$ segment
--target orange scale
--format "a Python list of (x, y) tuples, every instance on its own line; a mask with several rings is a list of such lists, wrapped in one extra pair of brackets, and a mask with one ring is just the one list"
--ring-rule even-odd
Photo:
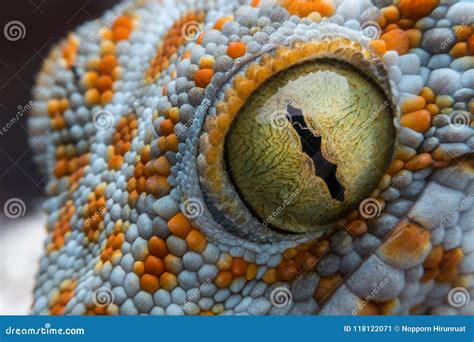
[(148, 274), (144, 274), (140, 279), (140, 285), (142, 289), (150, 293), (154, 293), (155, 292), (159, 289), (160, 285), (158, 277), (154, 275)]
[(244, 276), (246, 273), (248, 265), (246, 261), (242, 258), (234, 258), (233, 261), (231, 268), (231, 270), (232, 274), (236, 277)]
[(290, 14), (296, 15), (303, 18), (309, 16), (312, 12), (317, 12), (323, 17), (327, 17), (332, 16), (335, 10), (335, 6), (331, 0), (282, 0), (282, 6), (286, 8)]
[(132, 29), (133, 25), (131, 18), (128, 16), (123, 15), (116, 18), (116, 19), (113, 24), (112, 28), (115, 29), (121, 27), (130, 30)]
[(200, 253), (204, 252), (205, 249), (207, 245), (207, 241), (203, 235), (197, 230), (193, 228), (186, 238), (186, 241), (190, 249), (193, 251)]
[(220, 288), (224, 288), (229, 286), (231, 283), (233, 279), (233, 275), (232, 272), (228, 271), (221, 271), (214, 280), (215, 285)]
[(343, 282), (343, 278), (340, 274), (336, 273), (326, 277), (322, 277), (316, 288), (314, 293), (314, 297), (320, 304), (326, 300), (339, 286)]
[(248, 265), (245, 276), (248, 281), (249, 281), (255, 278), (258, 270), (258, 266), (255, 264), (251, 264), (249, 265)]
[(220, 31), (221, 29), (222, 31), (223, 26), (227, 23), (233, 20), (233, 16), (228, 16), (220, 18), (219, 18), (214, 25), (214, 27), (213, 28)]
[(166, 120), (162, 120), (160, 124), (160, 129), (163, 134), (168, 135), (173, 133), (174, 131), (174, 125), (172, 120), (170, 119), (164, 119)]
[(197, 87), (204, 88), (210, 83), (213, 75), (213, 70), (211, 69), (201, 69), (196, 72), (194, 76), (195, 78), (195, 83)]
[(164, 272), (159, 278), (159, 282), (160, 282), (162, 288), (168, 291), (172, 291), (173, 289), (177, 287), (178, 284), (177, 279), (175, 275), (168, 272)]
[(259, 5), (260, 1), (261, 0), (252, 0), (251, 5), (251, 7), (257, 7)]
[(267, 270), (262, 279), (265, 283), (270, 284), (272, 284), (276, 282), (277, 280), (277, 275), (276, 270), (272, 268), (272, 269)]
[[(152, 194), (157, 197), (167, 196), (166, 195), (171, 191), (171, 187), (168, 182), (166, 177), (164, 177), (160, 175), (155, 175), (145, 180), (145, 183), (144, 188), (142, 192), (146, 192), (147, 193)], [(144, 176), (143, 179), (145, 179)]]
[(96, 82), (96, 89), (100, 92), (102, 93), (108, 90), (112, 89), (113, 83), (113, 82), (110, 77), (106, 75), (103, 75), (99, 77)]
[(99, 67), (98, 67), (101, 74), (104, 75), (110, 73), (118, 64), (118, 62), (116, 56), (112, 54), (107, 54), (109, 55), (106, 55), (100, 60)]
[(171, 168), (167, 159), (163, 156), (162, 156), (158, 158), (153, 162), (154, 169), (160, 174), (164, 176), (169, 176), (171, 173)]
[(182, 261), (180, 258), (175, 256), (171, 254), (167, 254), (164, 259), (164, 263), (166, 271), (175, 275), (179, 274), (182, 268)]
[(247, 49), (245, 43), (241, 42), (233, 42), (228, 45), (228, 47), (227, 52), (228, 56), (234, 59), (241, 57), (246, 54)]
[(148, 255), (150, 256), (147, 256), (144, 263), (145, 271), (148, 273), (156, 276), (160, 276), (165, 270), (165, 268), (162, 260), (152, 255)]
[(308, 252), (304, 252), (302, 253), (297, 255), (293, 260), (295, 264), (297, 269), (301, 270), (302, 272), (306, 272), (311, 270), (315, 267), (318, 260), (315, 256)]
[(474, 55), (474, 34), (470, 35), (466, 42), (467, 44), (467, 50), (470, 55)]
[(324, 240), (322, 241), (318, 241), (315, 245), (315, 246), (310, 249), (310, 252), (318, 258), (320, 258), (326, 254), (329, 250), (329, 242), (328, 240)]
[(439, 0), (400, 0), (397, 4), (399, 10), (402, 18), (406, 18), (414, 20), (417, 20), (426, 16), (430, 14), (432, 10), (433, 10), (439, 5)]
[(181, 238), (185, 239), (188, 235), (191, 232), (192, 228), (191, 224), (188, 218), (181, 213), (179, 213), (174, 216), (168, 221), (168, 229), (174, 234), (180, 237)]
[(290, 260), (284, 260), (277, 266), (276, 271), (276, 275), (278, 280), (281, 281), (290, 281), (296, 278), (301, 272), (298, 268), (294, 261)]
[(168, 253), (168, 249), (165, 241), (156, 236), (154, 236), (149, 240), (148, 244), (148, 248), (150, 253), (160, 258), (164, 258)]

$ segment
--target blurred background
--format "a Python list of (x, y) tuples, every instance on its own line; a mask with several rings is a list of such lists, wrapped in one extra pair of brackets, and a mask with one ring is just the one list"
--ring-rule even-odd
[[(0, 315), (11, 314), (27, 314), (32, 301), (32, 292), (34, 285), (34, 277), (43, 246), (45, 217), (41, 212), (41, 205), (47, 180), (46, 176), (40, 174), (32, 161), (32, 152), (29, 145), (30, 135), (27, 128), (27, 114), (21, 115), (27, 108), (31, 99), (35, 76), (53, 44), (83, 22), (97, 18), (106, 10), (120, 1), (114, 0), (0, 0)], [(6, 33), (10, 26), (20, 27), (19, 34), (13, 37)], [(9, 213), (4, 209), (9, 205)], [(20, 119), (11, 121), (16, 117)]]

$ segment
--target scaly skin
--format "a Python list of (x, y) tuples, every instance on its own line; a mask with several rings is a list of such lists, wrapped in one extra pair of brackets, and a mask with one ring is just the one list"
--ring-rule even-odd
[[(118, 5), (101, 19), (85, 24), (52, 50), (38, 78), (30, 127), (45, 149), (36, 144), (38, 165), (49, 175), (46, 204), (48, 235), (37, 278), (33, 314), (184, 314), (188, 315), (237, 314), (473, 314), (473, 305), (456, 305), (460, 298), (474, 291), (474, 181), (472, 113), (474, 36), (470, 16), (474, 16), (474, 4), (429, 0), (402, 0), (395, 6), (386, 5), (389, 1), (284, 0), (280, 1), (137, 1)], [(378, 188), (365, 190), (371, 195), (333, 224), (290, 234), (258, 221), (240, 198), (227, 174), (223, 154), (226, 132), (241, 108), (262, 83), (276, 73), (319, 58), (339, 60), (362, 70), (380, 86), (390, 103), (396, 135), (389, 168), (381, 170)], [(294, 200), (291, 196), (274, 211), (283, 216)], [(382, 35), (367, 36), (379, 23)]]

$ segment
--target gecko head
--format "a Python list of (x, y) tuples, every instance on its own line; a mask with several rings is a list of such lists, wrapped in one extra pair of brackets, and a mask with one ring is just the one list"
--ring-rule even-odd
[[(324, 314), (397, 313), (422, 302), (426, 295), (419, 285), (434, 279), (455, 284), (473, 272), (463, 260), (461, 238), (472, 226), (472, 203), (463, 200), (463, 192), (473, 192), (472, 137), (473, 91), (465, 87), (472, 86), (472, 25), (461, 17), (474, 11), (473, 3), (441, 4), (434, 0), (402, 0), (386, 7), (386, 1), (250, 1), (196, 1), (190, 8), (179, 2), (126, 2), (99, 23), (91, 23), (53, 51), (39, 79), (34, 127), (49, 149), (39, 149), (40, 164), (50, 173), (46, 252), (40, 267), (34, 313), (210, 314), (227, 313), (272, 314), (296, 314), (320, 312)], [(107, 307), (94, 304), (92, 294), (101, 287), (112, 288), (116, 301)], [(294, 296), (285, 308), (274, 300), (279, 289)], [(102, 31), (101, 40), (84, 49), (93, 33)], [(194, 288), (204, 300), (186, 300)], [(108, 29), (107, 22), (117, 12), (124, 12)], [(93, 120), (105, 112), (111, 120)], [(437, 305), (428, 294), (427, 306)], [(51, 290), (52, 278), (58, 290)]]

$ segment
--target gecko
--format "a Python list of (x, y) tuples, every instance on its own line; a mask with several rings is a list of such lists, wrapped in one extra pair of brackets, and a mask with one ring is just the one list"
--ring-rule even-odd
[(474, 272), (474, 123), (474, 3), (448, 0), (160, 0), (123, 1), (98, 18), (82, 25), (52, 48), (37, 77), (29, 123), (36, 163), (48, 180), (44, 205), (47, 235), (36, 279), (31, 313), (47, 315), (353, 315), (473, 314)]

